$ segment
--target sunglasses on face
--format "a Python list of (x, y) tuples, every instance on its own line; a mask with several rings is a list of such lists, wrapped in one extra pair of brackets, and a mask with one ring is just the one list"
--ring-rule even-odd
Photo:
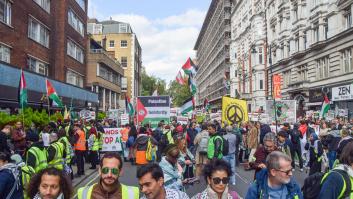
[(292, 169), (290, 169), (286, 171), (279, 170), (275, 169), (278, 171), (286, 174), (287, 175), (289, 175), (292, 171)]
[(104, 174), (108, 174), (109, 172), (110, 170), (112, 174), (116, 176), (118, 176), (119, 172), (119, 169), (117, 168), (111, 168), (105, 167), (101, 169), (102, 173)]
[(212, 178), (214, 184), (218, 185), (219, 184), (222, 182), (222, 184), (226, 184), (225, 185), (229, 183), (229, 177), (222, 178), (216, 177), (214, 178)]

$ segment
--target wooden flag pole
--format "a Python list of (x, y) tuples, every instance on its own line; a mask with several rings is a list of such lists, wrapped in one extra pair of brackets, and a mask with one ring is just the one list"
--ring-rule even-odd
[(50, 115), (51, 117), (50, 112), (50, 103), (49, 96), (47, 96), (48, 109), (48, 113), (49, 119), (50, 121)]

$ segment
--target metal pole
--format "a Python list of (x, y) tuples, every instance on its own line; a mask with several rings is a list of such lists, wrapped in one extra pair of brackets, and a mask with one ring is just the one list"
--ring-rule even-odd
[(272, 50), (270, 45), (269, 50), (270, 52), (269, 53), (270, 57), (269, 55), (269, 60), (271, 75), (271, 91), (273, 100), (273, 104), (275, 112), (274, 115), (275, 113), (275, 120), (276, 130), (276, 134), (278, 131), (278, 127), (277, 114), (277, 110), (275, 96), (273, 89), (274, 86), (273, 85), (274, 82), (273, 77), (272, 62)]

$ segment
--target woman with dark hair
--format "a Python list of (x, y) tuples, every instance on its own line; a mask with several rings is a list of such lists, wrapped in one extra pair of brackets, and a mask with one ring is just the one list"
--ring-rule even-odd
[(47, 168), (42, 170), (38, 173), (32, 177), (27, 190), (27, 195), (32, 199), (40, 199), (44, 198), (61, 199), (70, 199), (72, 194), (72, 186), (70, 185), (63, 172), (55, 168)]
[(129, 154), (128, 158), (133, 166), (135, 163), (135, 158), (134, 149), (133, 145), (137, 137), (137, 131), (133, 124), (132, 125), (130, 124), (131, 125), (126, 125), (129, 130), (128, 135), (128, 139), (126, 145), (129, 150)]
[(340, 163), (332, 170), (328, 174), (323, 180), (324, 180), (320, 190), (320, 193), (318, 198), (322, 199), (343, 198), (352, 198), (351, 188), (353, 179), (353, 142), (349, 142), (344, 148), (340, 157)]
[(226, 161), (218, 159), (216, 159), (210, 162), (211, 163), (206, 164), (203, 170), (203, 174), (208, 185), (206, 189), (203, 192), (199, 193), (192, 197), (192, 199), (237, 199), (239, 198), (238, 194), (234, 191), (229, 191), (228, 185), (230, 178), (230, 176), (232, 176), (231, 166)]

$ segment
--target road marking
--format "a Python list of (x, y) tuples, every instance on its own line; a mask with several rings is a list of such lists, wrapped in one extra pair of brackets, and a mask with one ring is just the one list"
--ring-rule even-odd
[[(86, 184), (84, 187), (88, 186), (90, 184), (94, 181), (99, 177), (99, 174), (96, 175), (96, 176), (87, 183)], [(72, 197), (73, 199), (77, 198), (77, 194), (79, 193), (77, 193)], [(77, 188), (77, 190), (78, 190), (78, 189)]]
[(234, 174), (239, 177), (245, 184), (251, 184), (247, 179), (241, 176), (237, 173)]

